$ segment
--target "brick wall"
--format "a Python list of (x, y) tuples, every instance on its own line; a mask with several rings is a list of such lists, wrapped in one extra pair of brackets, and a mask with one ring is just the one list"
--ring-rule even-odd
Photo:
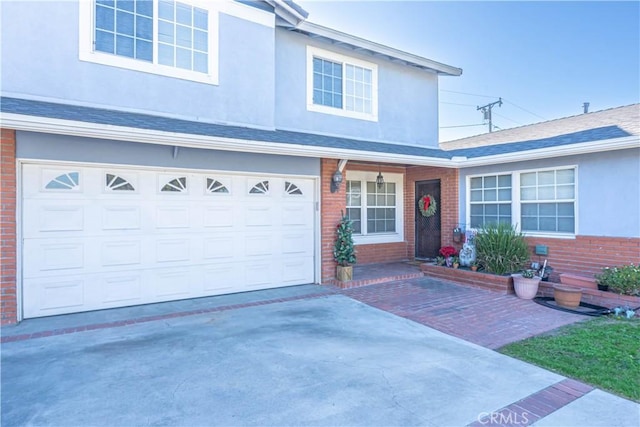
[(441, 199), (438, 207), (441, 217), (441, 246), (455, 246), (460, 250), (461, 244), (453, 244), (453, 229), (458, 226), (459, 220), (459, 173), (457, 169), (452, 169), (432, 167), (415, 167), (407, 167), (405, 189), (405, 222), (406, 226), (405, 235), (408, 242), (408, 246), (407, 250), (410, 258), (414, 259), (415, 253), (415, 208), (415, 183), (419, 181), (435, 180), (439, 178), (441, 187)]
[(0, 324), (17, 323), (16, 274), (16, 166), (15, 151), (16, 147), (15, 136), (15, 131), (10, 129), (0, 129)]
[[(414, 258), (415, 250), (415, 208), (415, 182), (433, 179), (441, 179), (441, 199), (439, 207), (441, 211), (442, 237), (442, 246), (452, 244), (452, 229), (458, 225), (458, 171), (453, 169), (422, 167), (405, 167), (390, 165), (381, 165), (349, 162), (343, 172), (345, 182), (350, 171), (393, 173), (405, 175), (403, 194), (405, 206), (404, 213), (404, 228), (405, 238), (404, 242), (376, 244), (356, 245), (358, 264), (367, 264), (408, 260)], [(344, 183), (338, 193), (330, 193), (330, 183), (332, 174), (337, 168), (337, 159), (323, 159), (321, 164), (322, 196), (322, 255), (322, 283), (327, 282), (335, 277), (335, 264), (332, 253), (335, 236), (335, 228), (340, 219), (340, 211), (346, 209), (346, 196)]]
[[(557, 281), (557, 274), (565, 272), (589, 276), (599, 273), (603, 267), (620, 265), (633, 263), (640, 264), (640, 238), (626, 238), (591, 236), (576, 236), (576, 239), (560, 239), (527, 237), (527, 241), (530, 246), (532, 255), (531, 259), (535, 261), (547, 259), (550, 266), (554, 268), (551, 279)], [(548, 256), (539, 257), (534, 253), (535, 245), (548, 245)]]

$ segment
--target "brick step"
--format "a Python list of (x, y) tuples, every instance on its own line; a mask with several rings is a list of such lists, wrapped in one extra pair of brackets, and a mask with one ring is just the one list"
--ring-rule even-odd
[(393, 275), (382, 277), (373, 278), (357, 280), (345, 281), (339, 281), (335, 279), (332, 280), (328, 283), (342, 289), (346, 289), (370, 285), (391, 282), (396, 281), (413, 279), (422, 277), (425, 275), (421, 272), (416, 272), (414, 273), (409, 273)]

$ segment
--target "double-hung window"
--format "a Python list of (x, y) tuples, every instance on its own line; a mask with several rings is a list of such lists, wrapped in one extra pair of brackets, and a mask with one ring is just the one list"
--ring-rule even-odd
[(491, 175), (473, 176), (469, 178), (468, 222), (472, 228), (481, 228), (489, 224), (502, 222), (512, 224), (524, 233), (543, 235), (573, 235), (576, 231), (575, 207), (576, 203), (576, 167), (571, 167), (528, 171), (521, 171)]
[(377, 121), (377, 65), (357, 59), (309, 46), (307, 50), (308, 61), (307, 98), (307, 110), (355, 118)]
[(80, 40), (80, 56), (82, 60), (146, 72), (208, 83), (217, 84), (217, 28), (218, 12), (214, 8), (216, 3), (203, 0), (96, 0), (92, 2), (80, 2), (81, 35)]
[(354, 239), (356, 243), (375, 243), (403, 241), (403, 218), (402, 197), (403, 179), (401, 174), (384, 174), (385, 183), (380, 186), (376, 183), (376, 173), (349, 171), (346, 183), (346, 214), (353, 223), (354, 233)]
[(512, 198), (511, 183), (511, 174), (505, 175), (490, 175), (479, 177), (474, 177), (470, 179), (470, 224), (472, 228), (482, 228), (485, 224), (502, 222), (511, 223), (512, 214), (511, 207)]

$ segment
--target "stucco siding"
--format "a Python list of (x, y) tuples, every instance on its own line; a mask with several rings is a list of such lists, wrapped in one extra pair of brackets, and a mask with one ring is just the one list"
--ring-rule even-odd
[[(281, 29), (276, 29), (276, 124), (277, 128), (344, 136), (377, 141), (412, 144), (438, 148), (438, 123), (437, 102), (438, 80), (435, 74), (394, 63), (316, 40), (301, 34)], [(373, 121), (346, 117), (307, 110), (307, 45), (375, 64), (378, 68), (378, 121)]]
[[(77, 1), (51, 2), (15, 1), (2, 3), (1, 37), (14, 42), (2, 44), (2, 92), (10, 96), (57, 100), (85, 105), (106, 107), (115, 106), (119, 109), (156, 113), (180, 117), (198, 118), (198, 120), (273, 128), (274, 80), (274, 28), (219, 12), (219, 39), (219, 85), (208, 84), (83, 61), (79, 60), (79, 6)], [(236, 7), (257, 10), (249, 6), (237, 5)]]
[(467, 176), (479, 175), (569, 166), (577, 166), (576, 235), (619, 237), (640, 237), (640, 177), (640, 148), (554, 158), (550, 159), (460, 169), (460, 224), (467, 223)]
[(17, 136), (16, 158), (21, 159), (48, 160), (114, 164), (211, 170), (235, 172), (246, 172), (318, 176), (320, 172), (320, 159), (209, 150), (179, 147), (177, 157), (173, 158), (174, 148), (169, 146), (136, 143), (27, 132), (18, 131)]

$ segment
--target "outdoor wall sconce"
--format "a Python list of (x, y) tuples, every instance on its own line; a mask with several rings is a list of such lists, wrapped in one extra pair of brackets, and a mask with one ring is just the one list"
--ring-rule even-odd
[(332, 176), (331, 184), (331, 188), (330, 189), (331, 193), (335, 193), (335, 192), (339, 191), (340, 185), (342, 183), (343, 179), (343, 175), (341, 171), (340, 170), (336, 170)]
[(462, 241), (462, 237), (463, 233), (461, 228), (457, 227), (453, 229), (453, 242), (455, 243), (459, 243)]
[(331, 193), (335, 193), (335, 192), (339, 191), (341, 183), (343, 182), (343, 174), (342, 172), (348, 160), (346, 159), (342, 159), (338, 161), (338, 168), (333, 174), (331, 178), (330, 189)]
[(377, 175), (376, 182), (377, 188), (380, 189), (382, 188), (385, 182), (382, 174), (381, 173), (380, 168), (379, 170), (379, 174)]

